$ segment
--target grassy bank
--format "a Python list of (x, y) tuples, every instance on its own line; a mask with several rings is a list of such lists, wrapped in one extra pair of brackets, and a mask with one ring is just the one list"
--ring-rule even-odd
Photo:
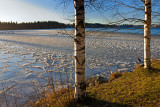
[(131, 106), (136, 107), (140, 106), (151, 107), (155, 107), (160, 106), (160, 61), (153, 61), (152, 64), (152, 68), (149, 70), (144, 69), (140, 67), (130, 73), (125, 73), (120, 77), (107, 83), (100, 84), (94, 85), (96, 86), (91, 86), (87, 88), (87, 99), (82, 103), (78, 103), (74, 102), (72, 94), (74, 93), (71, 91), (58, 91), (61, 93), (53, 94), (49, 94), (49, 97), (42, 98), (42, 99), (37, 102), (34, 106), (40, 107), (51, 106), (59, 106), (88, 107), (116, 107)]

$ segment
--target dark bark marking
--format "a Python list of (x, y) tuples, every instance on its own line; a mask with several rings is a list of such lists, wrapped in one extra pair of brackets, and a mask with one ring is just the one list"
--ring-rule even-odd
[(86, 90), (86, 86), (85, 81), (82, 81), (80, 84), (80, 89), (82, 90)]
[(148, 2), (148, 4), (147, 2), (145, 6), (151, 6), (151, 2)]
[(145, 39), (149, 39), (149, 37), (148, 36), (144, 36)]
[(78, 64), (81, 65), (78, 58), (77, 57), (76, 55), (75, 58)]
[(82, 5), (76, 10), (78, 11), (82, 11), (80, 10), (84, 11), (84, 5)]
[(76, 50), (77, 51), (85, 50), (85, 46), (80, 49)]
[(84, 73), (82, 72), (76, 72), (76, 74), (80, 75), (84, 75)]
[(85, 58), (82, 62), (82, 67), (85, 63)]
[(78, 44), (81, 45), (81, 43), (76, 39), (73, 40)]
[(78, 26), (76, 24), (75, 28), (77, 32), (78, 30)]
[(81, 37), (83, 37), (81, 33), (77, 33), (79, 34), (76, 34), (76, 36)]
[(77, 13), (76, 16), (83, 15), (81, 13)]
[(84, 52), (81, 54), (85, 54), (85, 50)]
[(82, 28), (86, 27), (84, 26), (84, 22), (85, 21), (81, 20), (79, 21), (77, 26), (81, 26), (81, 28)]

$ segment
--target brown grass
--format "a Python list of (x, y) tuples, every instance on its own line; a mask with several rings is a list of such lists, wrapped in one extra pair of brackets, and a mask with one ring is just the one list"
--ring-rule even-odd
[(109, 82), (110, 82), (122, 76), (122, 74), (119, 70), (118, 72), (115, 72), (110, 75), (110, 77)]
[(61, 89), (56, 92), (52, 91), (54, 92), (46, 92), (46, 93), (45, 97), (41, 98), (40, 100), (36, 101), (36, 103), (29, 104), (31, 105), (29, 106), (36, 107), (65, 107), (69, 106), (69, 105), (73, 99), (74, 98), (73, 95), (73, 91), (69, 89)]
[(64, 89), (60, 90), (55, 93), (47, 93), (45, 97), (39, 100), (35, 103), (34, 107), (143, 107), (159, 107), (160, 103), (160, 61), (152, 61), (155, 63), (152, 63), (152, 68), (148, 70), (143, 68), (144, 67), (140, 67), (132, 72), (128, 73), (126, 72), (122, 74), (121, 72), (116, 72), (111, 74), (110, 81), (113, 81), (112, 82), (100, 84), (94, 85), (96, 86), (91, 86), (87, 88), (87, 97), (84, 101), (84, 102), (79, 103), (75, 102), (73, 95), (74, 91), (68, 90), (69, 89)]

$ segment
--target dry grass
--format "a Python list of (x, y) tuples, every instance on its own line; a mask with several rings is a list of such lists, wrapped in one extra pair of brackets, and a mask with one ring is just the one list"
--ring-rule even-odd
[(93, 98), (107, 102), (109, 102), (111, 107), (112, 107), (112, 104), (116, 104), (121, 106), (125, 106), (142, 107), (140, 106), (149, 107), (158, 107), (160, 104), (160, 61), (154, 61), (156, 62), (152, 63), (152, 68), (149, 70), (145, 69), (142, 67), (141, 67), (130, 73), (125, 73), (120, 77), (117, 79), (109, 83), (102, 84), (95, 87), (89, 87), (87, 90)]
[(96, 86), (91, 86), (87, 88), (87, 98), (83, 101), (85, 102), (78, 103), (74, 101), (73, 93), (75, 93), (73, 91), (66, 89), (60, 90), (55, 93), (47, 93), (45, 97), (37, 101), (34, 105), (34, 107), (129, 107), (142, 107), (140, 106), (147, 107), (158, 107), (160, 104), (160, 61), (152, 61), (152, 68), (149, 70), (145, 69), (142, 67), (137, 68), (137, 69), (130, 73), (125, 72), (123, 75), (119, 72), (113, 73), (111, 76), (111, 80), (112, 82), (100, 84), (94, 85)]
[(118, 72), (115, 72), (110, 75), (110, 77), (109, 82), (110, 82), (122, 76), (122, 74), (119, 70)]
[(72, 102), (70, 101), (73, 101), (73, 91), (69, 89), (61, 89), (56, 92), (52, 91), (54, 92), (46, 92), (46, 93), (45, 97), (42, 98), (35, 103), (31, 103), (30, 106), (35, 107), (63, 107), (70, 106), (68, 105)]

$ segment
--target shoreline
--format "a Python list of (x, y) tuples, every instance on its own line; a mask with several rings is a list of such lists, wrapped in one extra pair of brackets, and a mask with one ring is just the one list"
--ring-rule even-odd
[[(14, 32), (15, 31), (55, 31), (53, 32), (57, 31), (55, 32), (60, 31), (62, 32), (62, 30), (64, 34), (65, 33), (74, 34), (74, 29), (72, 28), (56, 28), (54, 29), (27, 29), (13, 30), (0, 30), (0, 35), (2, 33), (3, 34), (7, 34), (8, 32), (8, 34), (12, 32), (13, 34)], [(101, 30), (97, 30), (97, 28), (85, 28), (88, 29), (93, 29), (91, 30), (86, 30), (86, 34), (88, 35), (92, 34), (96, 34), (97, 32), (97, 36), (99, 33), (100, 35), (103, 34), (120, 34), (124, 35), (122, 34), (135, 35), (143, 35), (143, 33), (138, 33), (134, 32), (136, 33), (130, 32), (118, 32), (116, 31), (124, 30), (126, 29), (121, 29), (113, 31), (107, 31)], [(160, 34), (151, 34), (151, 36), (160, 36)], [(2, 32), (2, 31), (6, 31), (7, 32)], [(92, 30), (95, 29), (95, 31)], [(104, 29), (106, 29), (105, 27)]]

